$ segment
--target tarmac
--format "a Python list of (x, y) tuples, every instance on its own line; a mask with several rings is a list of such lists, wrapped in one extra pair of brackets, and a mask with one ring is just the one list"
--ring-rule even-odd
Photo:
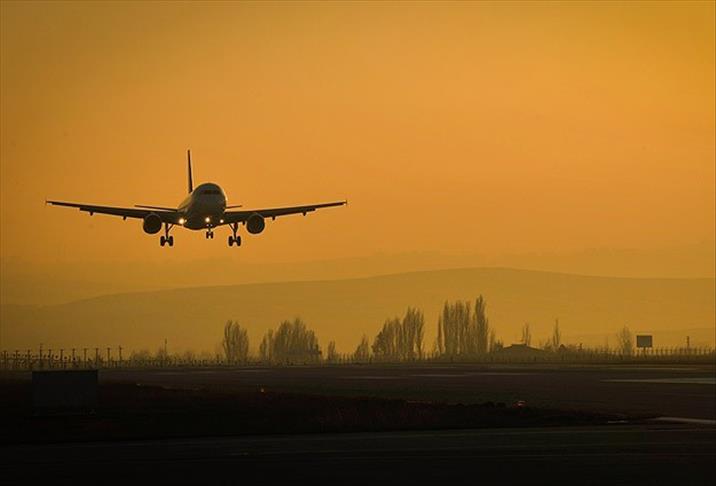
[(716, 373), (713, 366), (566, 366), (443, 364), (401, 366), (379, 365), (262, 367), (199, 369), (101, 370), (101, 383), (131, 383), (193, 389), (212, 388), (352, 396), (370, 396), (416, 400), (471, 403), (524, 401), (528, 405), (575, 410), (613, 412), (654, 417), (641, 422), (588, 426), (384, 432), (307, 435), (283, 435), (189, 438), (19, 445), (0, 446), (0, 483), (146, 484), (263, 484), (274, 482), (341, 484), (560, 484), (659, 485), (716, 484)]
[(490, 401), (510, 404), (523, 400), (527, 405), (603, 412), (632, 413), (694, 419), (716, 420), (716, 369), (712, 366), (553, 366), (521, 365), (432, 364), (428, 365), (361, 365), (269, 367), (250, 367), (229, 369), (102, 371), (99, 380), (151, 384), (172, 387), (200, 387), (207, 386), (251, 390), (262, 389), (278, 392), (294, 392), (326, 395), (373, 396), (411, 400), (477, 403)]
[(0, 480), (11, 484), (56, 483), (95, 484), (265, 484), (279, 481), (292, 484), (521, 484), (698, 485), (715, 484), (716, 428), (654, 424), (637, 426), (617, 425), (594, 427), (557, 427), (530, 429), (496, 429), (220, 438), (203, 438), (94, 443), (13, 446), (1, 448)]

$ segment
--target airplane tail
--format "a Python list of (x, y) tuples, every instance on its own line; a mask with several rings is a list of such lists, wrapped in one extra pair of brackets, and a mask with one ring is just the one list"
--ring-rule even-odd
[(190, 150), (187, 150), (188, 172), (188, 191), (190, 194), (193, 190), (192, 166), (191, 163), (191, 154)]

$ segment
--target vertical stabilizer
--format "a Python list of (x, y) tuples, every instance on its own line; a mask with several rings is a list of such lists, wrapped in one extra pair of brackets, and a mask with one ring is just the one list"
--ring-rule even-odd
[(190, 194), (193, 190), (193, 182), (192, 171), (191, 158), (191, 154), (190, 150), (187, 150), (188, 172), (188, 191)]

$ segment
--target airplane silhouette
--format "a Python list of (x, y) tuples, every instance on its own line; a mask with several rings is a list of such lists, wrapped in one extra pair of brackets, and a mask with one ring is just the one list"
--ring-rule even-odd
[(164, 227), (164, 234), (160, 238), (160, 246), (173, 246), (174, 238), (169, 233), (174, 226), (180, 226), (192, 230), (206, 230), (206, 239), (213, 239), (214, 228), (225, 225), (232, 229), (232, 234), (228, 239), (228, 245), (241, 246), (241, 236), (237, 235), (240, 223), (244, 225), (250, 234), (259, 234), (265, 229), (265, 219), (294, 214), (304, 214), (323, 208), (346, 205), (347, 201), (341, 201), (300, 206), (245, 210), (230, 210), (241, 207), (240, 205), (227, 206), (227, 197), (222, 188), (214, 183), (203, 183), (194, 188), (192, 175), (191, 152), (187, 149), (188, 177), (188, 195), (177, 208), (141, 205), (129, 208), (104, 206), (49, 200), (45, 204), (77, 208), (81, 211), (122, 217), (123, 219), (134, 218), (143, 220), (143, 230), (149, 234), (157, 234)]

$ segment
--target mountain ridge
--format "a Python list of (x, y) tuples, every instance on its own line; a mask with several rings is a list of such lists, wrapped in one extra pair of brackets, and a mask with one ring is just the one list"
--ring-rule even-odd
[[(537, 342), (550, 334), (555, 318), (559, 318), (565, 338), (591, 345), (601, 345), (611, 335), (624, 325), (630, 325), (633, 331), (677, 336), (679, 329), (702, 329), (700, 336), (691, 336), (692, 342), (712, 345), (714, 318), (714, 278), (663, 278), (605, 277), (500, 267), (472, 267), (395, 273), (368, 277), (189, 287), (109, 294), (59, 304), (19, 306), (1, 305), (2, 348), (35, 348), (40, 342), (69, 347), (121, 344), (128, 349), (155, 347), (167, 337), (177, 348), (214, 349), (220, 339), (223, 323), (228, 319), (236, 319), (248, 328), (254, 349), (264, 333), (282, 320), (300, 316), (317, 332), (323, 346), (335, 339), (341, 352), (351, 352), (363, 334), (373, 337), (385, 319), (402, 314), (408, 306), (420, 307), (426, 316), (426, 347), (431, 348), (438, 313), (445, 300), (472, 300), (482, 293), (487, 300), (489, 317), (501, 339), (508, 343), (518, 340), (523, 322), (530, 322)], [(671, 337), (668, 345), (680, 344)]]

